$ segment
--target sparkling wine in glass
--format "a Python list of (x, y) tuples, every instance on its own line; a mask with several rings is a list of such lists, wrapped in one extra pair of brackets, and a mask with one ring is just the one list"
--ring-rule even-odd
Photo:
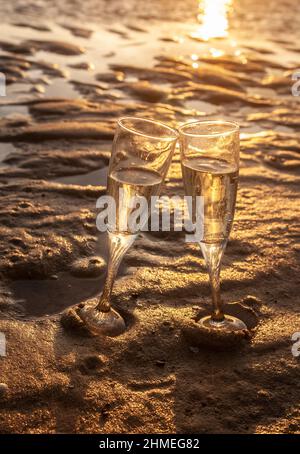
[(192, 197), (193, 202), (192, 206), (195, 207), (196, 196), (202, 196), (204, 205), (202, 218), (196, 219), (197, 212), (194, 208), (191, 213), (193, 223), (201, 222), (202, 237), (199, 242), (209, 274), (211, 288), (213, 309), (212, 315), (201, 319), (200, 323), (206, 327), (213, 329), (235, 331), (247, 328), (243, 321), (235, 317), (224, 314), (220, 291), (220, 271), (222, 259), (233, 223), (238, 183), (239, 165), (239, 126), (233, 122), (221, 121), (196, 121), (179, 127), (182, 171), (185, 190), (185, 194)]
[[(109, 167), (107, 185), (107, 194), (112, 197), (115, 204), (115, 221), (107, 224), (108, 228), (109, 257), (106, 278), (101, 296), (86, 302), (80, 310), (79, 315), (91, 331), (97, 334), (116, 336), (122, 333), (126, 328), (124, 320), (118, 312), (112, 308), (110, 302), (113, 285), (119, 266), (124, 255), (133, 243), (143, 226), (149, 219), (152, 196), (158, 196), (170, 164), (178, 136), (177, 132), (163, 123), (146, 119), (131, 117), (124, 117), (119, 120), (113, 143), (112, 152)], [(147, 202), (145, 209), (140, 210), (139, 222), (130, 224), (131, 216), (136, 207), (132, 202), (136, 198)]]

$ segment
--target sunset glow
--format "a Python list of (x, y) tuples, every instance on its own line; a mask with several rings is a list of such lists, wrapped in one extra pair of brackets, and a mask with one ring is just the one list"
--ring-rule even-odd
[(198, 19), (201, 24), (197, 31), (192, 35), (196, 38), (199, 38), (204, 40), (208, 40), (212, 38), (220, 38), (228, 36), (228, 15), (230, 8), (232, 4), (232, 0), (203, 0), (199, 2), (199, 10)]

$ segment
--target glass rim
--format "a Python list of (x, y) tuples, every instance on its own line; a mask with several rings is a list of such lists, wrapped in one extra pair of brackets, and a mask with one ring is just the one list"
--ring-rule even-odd
[[(179, 135), (178, 131), (167, 125), (159, 121), (152, 119), (148, 119), (139, 117), (129, 116), (125, 116), (118, 119), (117, 123), (121, 128), (126, 130), (137, 135), (151, 139), (158, 140), (169, 141), (178, 139)], [(137, 121), (149, 123), (157, 125), (167, 130), (172, 134), (163, 136), (157, 135), (153, 135), (145, 133), (138, 129), (130, 128), (124, 123), (126, 120)]]
[[(216, 137), (220, 136), (229, 135), (240, 130), (240, 126), (237, 122), (224, 120), (206, 120), (202, 121), (197, 119), (196, 121), (192, 121), (184, 124), (179, 127), (178, 128), (179, 133), (186, 136), (191, 137)], [(185, 132), (184, 129), (190, 127), (198, 125), (196, 124), (205, 126), (206, 125), (226, 125), (231, 127), (231, 128), (222, 132), (209, 132), (205, 133), (205, 132), (201, 133)]]

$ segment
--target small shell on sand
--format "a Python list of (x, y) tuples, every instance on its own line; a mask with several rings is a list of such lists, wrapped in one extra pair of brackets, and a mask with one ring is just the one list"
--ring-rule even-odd
[(96, 277), (102, 274), (105, 269), (106, 265), (105, 260), (101, 257), (89, 257), (81, 258), (72, 263), (70, 273), (77, 277)]
[(93, 334), (88, 330), (86, 326), (82, 320), (79, 316), (77, 312), (80, 308), (79, 306), (75, 306), (75, 307), (67, 309), (62, 315), (61, 319), (61, 323), (65, 330), (70, 332), (75, 333), (81, 336), (88, 337), (93, 337)]

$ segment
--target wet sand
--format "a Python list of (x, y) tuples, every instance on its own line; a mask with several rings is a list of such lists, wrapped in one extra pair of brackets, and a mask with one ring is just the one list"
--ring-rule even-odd
[[(144, 2), (85, 2), (84, 12), (76, 0), (65, 5), (60, 2), (25, 2), (18, 0), (0, 6), (4, 19), (0, 36), (0, 70), (7, 75), (7, 97), (0, 97), (0, 275), (0, 331), (6, 334), (8, 356), (0, 357), (1, 382), (8, 385), (0, 388), (0, 433), (299, 433), (299, 360), (291, 355), (291, 335), (300, 329), (299, 302), (299, 230), (300, 98), (291, 96), (292, 73), (299, 68), (299, 14), (293, 1), (265, 6), (260, 2), (240, 1), (229, 17), (229, 35), (204, 41), (197, 18), (197, 2), (156, 1), (149, 12)], [(185, 243), (183, 233), (173, 232), (144, 233), (125, 256), (114, 290), (113, 303), (124, 315), (128, 329), (120, 338), (94, 338), (75, 324), (61, 325), (61, 312), (101, 292), (107, 255), (105, 237), (96, 231), (96, 199), (105, 192), (107, 166), (117, 117), (135, 115), (159, 119), (175, 127), (188, 120), (221, 118), (237, 121), (241, 126), (241, 159), (240, 182), (234, 226), (222, 266), (222, 294), (229, 313), (237, 314), (248, 324), (249, 332), (245, 336), (217, 338), (202, 334), (196, 321), (210, 310), (210, 292), (204, 264), (198, 245)], [(176, 152), (163, 192), (167, 195), (183, 194), (179, 157)]]

